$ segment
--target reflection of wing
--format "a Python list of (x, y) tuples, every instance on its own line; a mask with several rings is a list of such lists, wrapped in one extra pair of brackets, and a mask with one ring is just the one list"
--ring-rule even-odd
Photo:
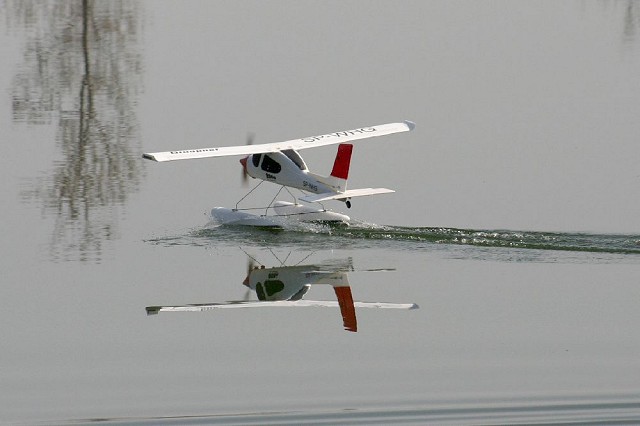
[(409, 121), (405, 121), (401, 123), (392, 123), (327, 134), (282, 142), (251, 145), (189, 149), (143, 154), (144, 158), (155, 161), (166, 161), (224, 156), (234, 156), (273, 152), (291, 149), (297, 150), (347, 142), (414, 130), (415, 124)]
[[(197, 304), (170, 306), (150, 306), (146, 308), (147, 314), (152, 315), (162, 312), (199, 312), (217, 309), (238, 308), (286, 307), (330, 307), (332, 308), (339, 307), (339, 303), (334, 301), (320, 301), (306, 300), (290, 301), (236, 301), (221, 303)], [(403, 309), (408, 310), (420, 308), (416, 303), (404, 304), (377, 302), (353, 302), (355, 308)]]

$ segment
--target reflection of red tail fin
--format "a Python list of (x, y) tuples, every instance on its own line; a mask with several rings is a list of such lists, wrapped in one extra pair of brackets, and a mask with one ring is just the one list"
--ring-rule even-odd
[(336, 156), (331, 174), (331, 176), (339, 179), (348, 180), (348, 175), (353, 144), (340, 144), (338, 147), (338, 151)]
[(355, 309), (351, 289), (349, 286), (345, 286), (341, 287), (333, 287), (336, 294), (340, 308), (343, 319), (344, 328), (349, 331), (356, 332), (357, 330), (357, 325)]

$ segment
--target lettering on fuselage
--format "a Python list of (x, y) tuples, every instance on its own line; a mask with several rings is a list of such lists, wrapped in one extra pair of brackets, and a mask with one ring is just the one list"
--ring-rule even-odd
[(341, 131), (328, 134), (310, 137), (304, 138), (300, 140), (307, 142), (315, 142), (324, 139), (328, 138), (341, 137), (346, 137), (353, 136), (359, 134), (375, 132), (377, 128), (371, 127), (362, 128), (346, 131)]
[(266, 177), (267, 179), (276, 180), (276, 177), (275, 176), (268, 173), (266, 173)]
[(306, 181), (303, 181), (303, 186), (304, 188), (308, 188), (309, 190), (317, 192), (318, 190), (318, 189), (317, 185), (312, 184)]

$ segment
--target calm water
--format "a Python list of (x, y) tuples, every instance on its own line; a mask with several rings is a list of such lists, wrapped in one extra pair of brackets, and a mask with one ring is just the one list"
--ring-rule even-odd
[[(640, 143), (640, 8), (634, 1), (552, 2), (417, 2), (372, 4), (355, 2), (229, 2), (9, 1), (0, 2), (0, 96), (2, 225), (0, 307), (0, 422), (15, 424), (81, 424), (99, 421), (129, 424), (539, 424), (543, 423), (634, 424), (640, 423), (640, 189)], [(397, 190), (396, 194), (358, 199), (348, 213), (355, 219), (351, 226), (287, 225), (278, 230), (211, 225), (206, 212), (215, 206), (233, 206), (246, 191), (236, 158), (155, 164), (142, 161), (141, 152), (243, 143), (252, 132), (257, 142), (271, 142), (403, 119), (417, 122), (415, 132), (355, 145), (350, 182), (351, 187), (386, 186)], [(323, 147), (303, 154), (311, 169), (325, 171), (336, 151)], [(249, 201), (258, 205), (271, 201), (278, 188), (264, 188)]]

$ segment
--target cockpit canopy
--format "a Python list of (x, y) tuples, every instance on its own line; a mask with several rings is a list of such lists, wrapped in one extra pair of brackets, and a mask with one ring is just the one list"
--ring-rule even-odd
[(295, 150), (289, 149), (287, 150), (280, 151), (284, 154), (301, 170), (307, 170), (307, 167), (304, 161), (300, 155)]
[[(273, 174), (276, 174), (280, 172), (282, 168), (281, 164), (272, 156), (277, 156), (276, 152), (273, 154), (253, 154), (251, 160), (254, 167), (260, 167), (265, 172)], [(302, 158), (295, 150), (290, 149), (279, 151), (283, 154), (297, 166), (301, 170), (307, 170), (307, 166)]]

